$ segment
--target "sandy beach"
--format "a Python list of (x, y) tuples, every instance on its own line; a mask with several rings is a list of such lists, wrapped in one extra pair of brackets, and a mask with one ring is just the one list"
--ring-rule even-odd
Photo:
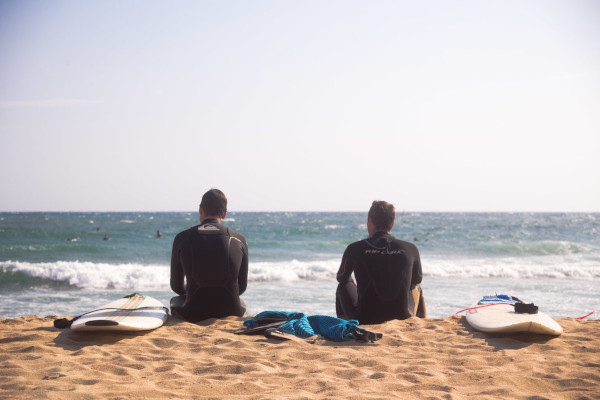
[(27, 316), (0, 321), (0, 399), (46, 398), (51, 399), (127, 399), (131, 398), (266, 399), (386, 399), (390, 398), (455, 399), (469, 398), (484, 399), (600, 399), (600, 321), (558, 320), (565, 332), (559, 338), (529, 334), (491, 335), (473, 331), (463, 319), (409, 319), (364, 327), (385, 336), (376, 343), (316, 341), (280, 341), (262, 336), (234, 335), (234, 331), (242, 326), (242, 318), (210, 319), (197, 324), (187, 323), (171, 317), (163, 327), (143, 334), (80, 333), (53, 328), (54, 317)]

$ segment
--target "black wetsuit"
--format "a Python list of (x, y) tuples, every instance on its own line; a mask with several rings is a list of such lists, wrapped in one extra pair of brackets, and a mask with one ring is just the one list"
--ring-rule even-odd
[(174, 315), (178, 315), (187, 320), (195, 322), (208, 318), (218, 318), (226, 316), (243, 316), (245, 312), (245, 305), (239, 296), (246, 290), (248, 269), (248, 248), (244, 236), (218, 223), (217, 219), (207, 219), (201, 224), (179, 233), (174, 239), (171, 262), (171, 278), (170, 282), (172, 290), (180, 295), (171, 300), (171, 310)]
[[(356, 319), (362, 324), (375, 324), (394, 319), (405, 319), (411, 317), (413, 312), (409, 310), (411, 302), (409, 298), (411, 289), (422, 281), (422, 272), (419, 253), (415, 245), (395, 238), (388, 233), (382, 232), (377, 232), (370, 238), (350, 244), (345, 250), (337, 277), (339, 283), (336, 295), (336, 308), (338, 317), (349, 319)], [(354, 271), (357, 285), (352, 282), (351, 276)]]

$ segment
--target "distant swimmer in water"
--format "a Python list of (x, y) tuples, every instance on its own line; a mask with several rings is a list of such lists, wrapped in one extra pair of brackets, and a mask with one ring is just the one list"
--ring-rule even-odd
[(104, 242), (105, 241), (109, 240), (109, 238), (107, 234), (105, 234), (103, 238)]
[(100, 232), (100, 228), (98, 226), (96, 229), (96, 232)]
[(156, 234), (157, 238), (161, 238), (162, 236), (161, 232), (159, 231), (161, 230), (157, 230)]

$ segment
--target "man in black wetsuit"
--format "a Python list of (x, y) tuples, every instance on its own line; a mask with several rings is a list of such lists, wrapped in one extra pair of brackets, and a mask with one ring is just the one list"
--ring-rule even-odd
[[(392, 204), (382, 201), (374, 201), (368, 213), (367, 226), (369, 238), (350, 244), (345, 250), (337, 277), (339, 283), (336, 293), (336, 312), (339, 318), (348, 319), (356, 319), (362, 324), (375, 324), (394, 319), (406, 319), (417, 313), (412, 291), (416, 289), (420, 291), (420, 284), (422, 280), (422, 272), (419, 252), (415, 245), (395, 238), (389, 234), (394, 224), (395, 210)], [(350, 278), (353, 272), (357, 283)], [(419, 296), (415, 298), (418, 304)], [(425, 313), (423, 304), (423, 309), (420, 313)]]
[(248, 248), (244, 236), (220, 224), (227, 214), (227, 199), (219, 189), (212, 189), (203, 195), (199, 210), (201, 224), (181, 232), (174, 239), (171, 261), (171, 276), (170, 283), (172, 290), (180, 295), (171, 299), (171, 313), (188, 321), (195, 322), (209, 318), (218, 318), (228, 316), (243, 316), (246, 310), (245, 304), (239, 296), (246, 290), (248, 269)]

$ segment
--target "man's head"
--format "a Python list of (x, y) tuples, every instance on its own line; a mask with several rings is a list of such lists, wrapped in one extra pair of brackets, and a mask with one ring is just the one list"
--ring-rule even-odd
[(219, 219), (225, 218), (227, 211), (227, 199), (223, 192), (217, 189), (212, 188), (203, 195), (200, 205), (200, 212), (202, 219), (210, 218), (211, 217)]
[(370, 236), (378, 231), (390, 232), (394, 224), (395, 218), (395, 209), (393, 204), (383, 201), (373, 201), (372, 205), (368, 213), (368, 228)]

